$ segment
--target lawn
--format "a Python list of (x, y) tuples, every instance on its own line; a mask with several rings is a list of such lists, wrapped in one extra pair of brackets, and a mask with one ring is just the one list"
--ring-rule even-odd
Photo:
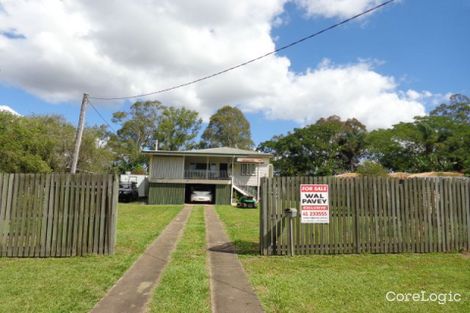
[(36, 312), (88, 312), (145, 249), (150, 242), (157, 237), (164, 228), (177, 214), (183, 206), (150, 206), (139, 204), (120, 204), (118, 208), (117, 242), (115, 256), (96, 256), (65, 258), (24, 259), (14, 258), (0, 258), (0, 312)]
[(205, 232), (204, 211), (203, 207), (194, 207), (182, 238), (177, 247), (176, 251), (172, 254), (170, 263), (165, 270), (160, 285), (156, 290), (150, 308), (151, 313), (161, 312), (170, 313), (175, 312), (207, 313), (211, 312), (209, 289), (209, 281), (207, 271), (207, 262)]
[[(257, 255), (258, 229), (259, 210), (255, 209), (239, 209), (228, 206), (217, 206), (216, 210), (225, 224), (229, 234), (241, 253), (240, 259), (264, 307), (267, 312), (439, 312), (470, 312), (470, 259), (460, 254), (425, 254), (365, 255), (307, 256), (283, 257), (274, 256), (266, 257)], [(436, 302), (387, 302), (385, 296), (388, 291), (399, 293), (416, 293), (422, 290), (431, 293), (461, 293), (463, 301), (440, 304)]]

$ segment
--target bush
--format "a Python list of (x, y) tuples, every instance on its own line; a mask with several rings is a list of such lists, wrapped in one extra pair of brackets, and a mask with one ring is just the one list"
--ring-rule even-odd
[(360, 165), (359, 165), (356, 171), (358, 173), (365, 176), (387, 176), (388, 174), (387, 170), (379, 163), (372, 161), (365, 161)]

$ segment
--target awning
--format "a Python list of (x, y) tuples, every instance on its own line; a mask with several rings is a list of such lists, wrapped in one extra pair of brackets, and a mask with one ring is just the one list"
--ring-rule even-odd
[(237, 157), (236, 162), (241, 163), (252, 163), (261, 164), (265, 162), (265, 160), (264, 159), (256, 158), (238, 158)]

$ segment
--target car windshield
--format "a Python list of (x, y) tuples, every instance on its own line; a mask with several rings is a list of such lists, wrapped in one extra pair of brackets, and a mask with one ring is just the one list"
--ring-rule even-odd
[(208, 191), (193, 191), (194, 194), (199, 195), (209, 195), (212, 194)]
[(119, 188), (126, 189), (131, 189), (132, 185), (127, 183), (120, 183), (119, 186)]

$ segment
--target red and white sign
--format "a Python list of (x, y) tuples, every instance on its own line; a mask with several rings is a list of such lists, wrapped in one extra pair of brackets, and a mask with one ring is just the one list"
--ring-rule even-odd
[(329, 223), (329, 209), (328, 186), (327, 184), (300, 184), (300, 205), (301, 223)]

